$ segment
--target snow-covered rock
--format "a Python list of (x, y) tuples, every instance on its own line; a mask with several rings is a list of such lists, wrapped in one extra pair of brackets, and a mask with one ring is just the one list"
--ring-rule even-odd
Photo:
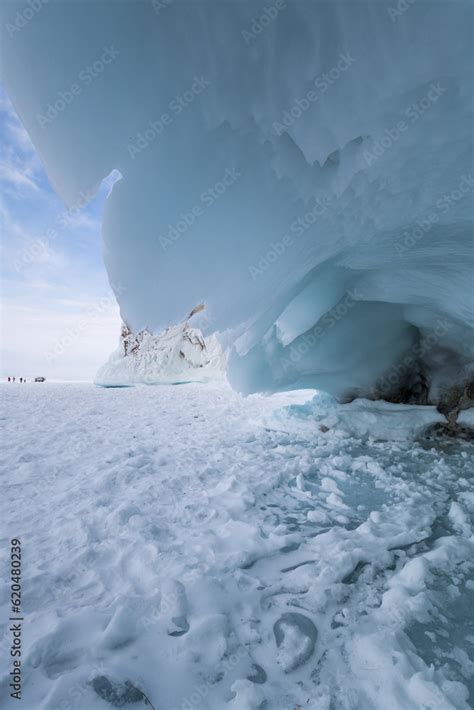
[(209, 335), (205, 340), (200, 329), (190, 327), (188, 320), (167, 329), (162, 333), (155, 336), (146, 329), (134, 334), (127, 325), (123, 326), (119, 346), (105, 365), (101, 367), (96, 376), (95, 383), (104, 386), (125, 386), (139, 383), (150, 384), (176, 384), (186, 382), (207, 382), (211, 380), (224, 379), (226, 359), (216, 335)]
[(423, 400), (438, 403), (473, 379), (472, 216), (472, 2), (462, 0), (452, 3), (336, 0), (332, 2), (200, 0), (194, 2), (40, 3), (37, 11), (21, 0), (2, 5), (2, 69), (6, 87), (60, 195), (70, 204), (77, 204), (116, 168), (121, 174), (107, 201), (104, 218), (105, 263), (125, 321), (138, 333), (146, 323), (154, 335), (177, 321), (190, 302), (206, 301), (213, 324), (203, 334), (220, 331), (234, 347), (229, 363), (230, 382), (242, 392), (314, 387), (342, 397), (352, 395)]

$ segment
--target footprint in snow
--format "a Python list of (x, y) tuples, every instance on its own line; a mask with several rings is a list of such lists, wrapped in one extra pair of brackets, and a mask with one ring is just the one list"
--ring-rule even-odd
[(302, 614), (293, 612), (288, 612), (283, 614), (275, 623), (273, 628), (275, 639), (278, 649), (278, 662), (287, 674), (305, 663), (313, 653), (317, 636), (317, 630), (313, 622), (307, 617)]
[(167, 632), (169, 636), (177, 637), (185, 634), (189, 629), (189, 625), (187, 620), (188, 606), (187, 598), (185, 588), (183, 584), (176, 580), (166, 580), (162, 586), (161, 609), (169, 620), (167, 626)]
[(102, 699), (110, 704), (114, 707), (123, 707), (133, 703), (144, 702), (148, 705), (152, 705), (145, 694), (133, 685), (130, 681), (120, 682), (112, 682), (105, 676), (96, 676), (92, 681), (92, 686), (97, 695)]

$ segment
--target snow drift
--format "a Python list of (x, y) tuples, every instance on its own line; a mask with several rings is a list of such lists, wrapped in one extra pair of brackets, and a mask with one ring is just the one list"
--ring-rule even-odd
[(204, 335), (218, 330), (233, 348), (229, 363), (230, 382), (242, 392), (315, 386), (345, 400), (359, 396), (425, 403), (456, 403), (473, 376), (472, 199), (472, 3), (462, 0), (452, 3), (345, 2), (252, 1), (98, 2), (24, 3), (3, 3), (3, 76), (8, 91), (61, 197), (75, 205), (115, 168), (123, 175), (108, 198), (104, 218), (105, 263), (124, 319), (136, 333), (147, 326), (153, 334), (176, 322), (191, 302), (205, 301), (211, 317)]

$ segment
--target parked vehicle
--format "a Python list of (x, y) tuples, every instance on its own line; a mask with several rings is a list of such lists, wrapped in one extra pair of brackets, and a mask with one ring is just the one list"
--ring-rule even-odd
[(35, 377), (35, 382), (45, 382), (46, 380), (46, 378), (41, 376), (39, 377)]

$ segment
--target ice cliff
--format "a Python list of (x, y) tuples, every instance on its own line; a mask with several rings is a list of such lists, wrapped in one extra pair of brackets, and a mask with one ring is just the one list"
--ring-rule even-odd
[(473, 377), (472, 191), (472, 3), (417, 0), (318, 1), (156, 0), (145, 2), (28, 1), (2, 4), (2, 70), (4, 82), (59, 194), (70, 204), (77, 204), (115, 168), (123, 175), (107, 200), (103, 228), (105, 263), (125, 321), (137, 333), (147, 326), (154, 334), (176, 322), (193, 303), (205, 301), (210, 317), (204, 335), (217, 331), (230, 348), (229, 379), (242, 392), (314, 386), (346, 400), (358, 395), (408, 402), (456, 403)]

